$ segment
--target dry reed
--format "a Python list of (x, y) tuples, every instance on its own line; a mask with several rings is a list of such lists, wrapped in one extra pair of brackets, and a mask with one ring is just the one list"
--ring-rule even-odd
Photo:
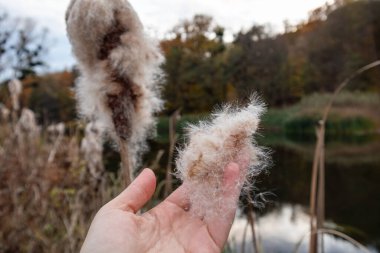
[[(93, 217), (100, 207), (118, 193), (122, 187), (118, 179), (111, 174), (103, 173), (103, 184), (94, 182), (91, 172), (87, 169), (92, 161), (86, 161), (86, 157), (80, 150), (80, 139), (77, 135), (69, 136), (63, 136), (57, 148), (56, 137), (52, 138), (45, 128), (30, 137), (28, 132), (23, 129), (22, 138), (17, 136), (10, 123), (2, 123), (1, 128), (7, 138), (1, 139), (2, 152), (0, 152), (0, 252), (54, 252), (61, 253), (78, 252)], [(53, 149), (56, 149), (54, 159), (47, 163)]]
[[(325, 108), (322, 119), (318, 123), (316, 131), (317, 141), (314, 156), (312, 171), (312, 175), (310, 197), (310, 231), (309, 253), (318, 253), (318, 231), (324, 231), (325, 207), (325, 138), (326, 122), (327, 122), (329, 114), (336, 98), (343, 89), (354, 79), (361, 74), (380, 65), (380, 61), (375, 61), (357, 70), (340, 84), (339, 84)], [(323, 239), (321, 239), (321, 248), (323, 252)]]

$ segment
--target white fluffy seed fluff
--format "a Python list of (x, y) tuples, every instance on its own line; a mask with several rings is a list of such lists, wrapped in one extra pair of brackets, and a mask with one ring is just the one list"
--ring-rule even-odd
[(130, 158), (134, 159), (139, 156), (138, 152), (144, 147), (145, 139), (154, 133), (155, 122), (153, 114), (161, 110), (162, 102), (159, 96), (159, 89), (156, 84), (160, 75), (160, 65), (163, 59), (157, 42), (147, 36), (144, 32), (143, 27), (137, 15), (127, 0), (72, 0), (66, 14), (67, 30), (69, 38), (72, 44), (73, 51), (78, 61), (81, 74), (76, 86), (76, 92), (79, 103), (79, 110), (82, 115), (91, 120), (96, 120), (116, 140), (122, 140), (129, 143)]
[(86, 125), (85, 131), (85, 136), (81, 143), (81, 150), (87, 163), (87, 166), (92, 177), (96, 179), (100, 179), (103, 172), (104, 172), (103, 157), (103, 145), (102, 136), (103, 134), (102, 129), (98, 122), (91, 122)]
[(13, 110), (17, 111), (20, 109), (19, 96), (21, 95), (22, 89), (22, 84), (19, 80), (15, 79), (13, 80), (11, 80), (8, 84), (8, 89), (10, 93), (11, 101)]
[(35, 140), (38, 136), (40, 132), (40, 127), (38, 126), (34, 112), (28, 109), (24, 108), (25, 109), (22, 109), (21, 115), (17, 123), (15, 128), (15, 132), (19, 139), (23, 138), (24, 137), (28, 138), (30, 140)]
[(224, 206), (226, 208), (236, 203), (228, 203), (223, 197), (223, 190), (222, 185), (224, 170), (229, 163), (234, 162), (240, 166), (241, 170), (241, 175), (238, 187), (244, 186), (245, 190), (249, 190), (250, 179), (259, 173), (262, 167), (262, 150), (255, 145), (253, 141), (253, 137), (259, 125), (260, 117), (265, 108), (253, 98), (247, 106), (243, 108), (238, 108), (231, 106), (226, 106), (219, 112), (213, 114), (209, 122), (201, 122), (197, 125), (190, 125), (187, 130), (188, 143), (183, 149), (179, 151), (179, 157), (177, 160), (177, 175), (183, 182), (187, 189), (187, 193), (190, 200), (191, 206), (190, 210), (197, 216), (208, 218), (217, 215), (223, 215)]

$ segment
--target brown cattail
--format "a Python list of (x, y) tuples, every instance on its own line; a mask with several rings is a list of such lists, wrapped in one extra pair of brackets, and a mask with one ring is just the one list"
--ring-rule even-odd
[(233, 162), (239, 164), (241, 170), (241, 174), (238, 187), (243, 187), (244, 190), (249, 190), (250, 179), (260, 173), (263, 167), (264, 152), (255, 145), (252, 138), (258, 128), (260, 117), (264, 110), (262, 105), (253, 98), (247, 107), (241, 108), (235, 108), (231, 106), (226, 106), (219, 112), (212, 115), (210, 122), (201, 122), (197, 125), (190, 125), (187, 130), (188, 143), (179, 153), (179, 157), (177, 160), (177, 176), (184, 182), (191, 204), (191, 210), (195, 215), (207, 218), (213, 216), (223, 214), (223, 206), (233, 205), (236, 203), (226, 203), (223, 197), (223, 189), (222, 185), (224, 170), (229, 163)]
[[(67, 30), (74, 52), (78, 61), (81, 74), (76, 87), (78, 101), (81, 114), (90, 119), (94, 119), (100, 123), (119, 145), (126, 177), (131, 173), (137, 162), (137, 158), (145, 147), (145, 139), (154, 132), (155, 121), (152, 115), (161, 109), (162, 103), (156, 82), (161, 73), (159, 67), (163, 58), (156, 42), (151, 39), (144, 33), (142, 24), (129, 2), (125, 0), (114, 0), (110, 1), (98, 0), (72, 0), (66, 14)], [(130, 178), (126, 178), (127, 184)]]

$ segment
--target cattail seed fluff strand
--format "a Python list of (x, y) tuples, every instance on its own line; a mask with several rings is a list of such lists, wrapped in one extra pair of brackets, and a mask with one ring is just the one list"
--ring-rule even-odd
[(223, 207), (228, 208), (236, 203), (227, 203), (223, 196), (223, 180), (224, 170), (229, 163), (233, 162), (238, 164), (241, 170), (239, 182), (237, 187), (243, 187), (243, 190), (249, 191), (252, 178), (260, 173), (262, 168), (264, 153), (253, 141), (253, 137), (259, 125), (260, 117), (265, 108), (253, 97), (249, 104), (243, 108), (238, 108), (231, 106), (226, 106), (219, 112), (213, 114), (209, 122), (205, 121), (201, 122), (197, 125), (190, 125), (187, 130), (187, 136), (188, 142), (183, 149), (179, 150), (179, 155), (176, 162), (177, 166), (177, 177), (183, 181), (191, 204), (191, 211), (194, 215), (207, 218), (211, 218), (217, 215), (223, 215)]

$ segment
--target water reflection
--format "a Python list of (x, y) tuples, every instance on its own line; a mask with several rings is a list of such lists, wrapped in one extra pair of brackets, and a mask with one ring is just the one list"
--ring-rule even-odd
[[(257, 230), (260, 243), (260, 248), (266, 253), (285, 253), (295, 252), (297, 244), (301, 243), (298, 252), (303, 253), (308, 253), (308, 247), (309, 215), (305, 212), (305, 208), (298, 205), (285, 204), (267, 213), (259, 218), (257, 222)], [(247, 222), (245, 216), (240, 213), (236, 218), (230, 234), (229, 241), (233, 252), (242, 252), (244, 246), (244, 252), (253, 252), (252, 237), (251, 229), (246, 230)], [(344, 240), (331, 235), (324, 235), (324, 246), (325, 252), (332, 253), (358, 253), (363, 251)], [(371, 246), (368, 247), (369, 252), (379, 252)], [(337, 225), (331, 222), (327, 225), (330, 227), (337, 227)], [(244, 243), (244, 234), (246, 239)]]
[[(380, 138), (372, 136), (363, 138), (342, 138), (338, 139), (330, 138), (326, 144), (326, 200), (325, 205), (327, 221), (325, 227), (335, 229), (348, 235), (369, 248), (370, 252), (380, 252)], [(311, 172), (314, 148), (314, 141), (300, 138), (294, 139), (284, 136), (266, 136), (260, 141), (262, 145), (272, 148), (274, 165), (269, 175), (264, 175), (258, 179), (258, 187), (262, 192), (270, 191), (276, 195), (264, 210), (257, 210), (258, 218), (258, 231), (261, 237), (262, 247), (265, 253), (272, 252), (293, 252), (296, 245), (309, 230), (309, 221), (308, 212)], [(331, 235), (324, 235), (325, 252), (362, 252), (344, 240)], [(246, 219), (240, 215), (237, 219), (232, 231), (230, 240), (236, 249), (232, 252), (241, 252), (241, 244), (246, 223)], [(307, 252), (308, 246), (308, 235), (300, 246), (300, 252)], [(248, 239), (246, 245), (246, 252), (252, 252), (252, 241)], [(249, 228), (247, 238), (251, 238)]]
[[(328, 136), (326, 144), (326, 199), (325, 203), (327, 226), (348, 235), (369, 248), (373, 252), (380, 252), (380, 136)], [(270, 148), (274, 151), (272, 156), (274, 165), (270, 170), (268, 175), (264, 174), (258, 179), (256, 186), (263, 192), (272, 192), (276, 197), (272, 198), (272, 203), (268, 203), (263, 210), (257, 210), (258, 220), (258, 231), (262, 239), (263, 253), (280, 252), (292, 253), (297, 243), (309, 230), (309, 222), (308, 211), (311, 176), (315, 139), (308, 137), (264, 134), (259, 144)], [(325, 235), (325, 253), (336, 252), (361, 252), (356, 248), (343, 240), (330, 235)], [(231, 234), (230, 243), (237, 249), (231, 252), (240, 253), (244, 230), (247, 223), (245, 217), (239, 216), (236, 220)], [(153, 150), (166, 150), (168, 143), (152, 143)], [(299, 252), (307, 252), (308, 244), (308, 237), (306, 237), (302, 244)], [(252, 242), (248, 239), (246, 245), (246, 252), (252, 252)], [(166, 166), (167, 156), (162, 159), (162, 167)], [(162, 179), (166, 174), (158, 174)], [(251, 238), (249, 228), (247, 238)]]

